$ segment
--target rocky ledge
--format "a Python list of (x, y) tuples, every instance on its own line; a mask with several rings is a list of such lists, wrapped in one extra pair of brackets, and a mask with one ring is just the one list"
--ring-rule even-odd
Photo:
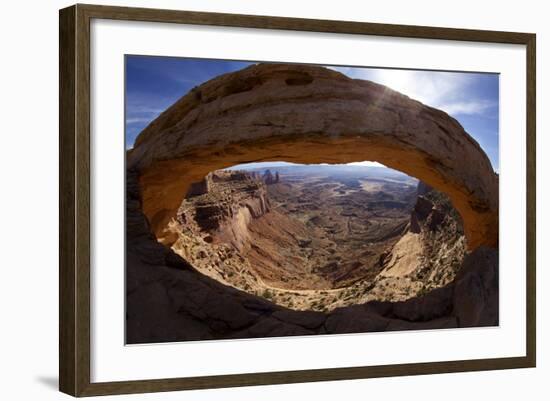
[(269, 210), (269, 204), (265, 183), (260, 178), (241, 171), (220, 170), (210, 173), (202, 180), (192, 185), (186, 197), (190, 201), (184, 201), (178, 210), (176, 220), (180, 225), (187, 225), (191, 222), (196, 223), (200, 232), (204, 235), (215, 232), (217, 237), (232, 245), (238, 249), (242, 248), (248, 237), (247, 225), (250, 220), (266, 214)]

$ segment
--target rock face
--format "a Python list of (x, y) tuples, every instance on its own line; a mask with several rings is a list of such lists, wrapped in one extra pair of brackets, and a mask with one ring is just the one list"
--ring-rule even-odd
[(262, 176), (262, 178), (263, 182), (267, 185), (270, 185), (278, 183), (280, 179), (279, 174), (277, 171), (274, 175), (269, 169), (267, 170), (266, 170)]
[[(269, 211), (269, 203), (264, 182), (244, 172), (238, 171), (217, 171), (208, 174), (204, 179), (192, 185), (186, 197), (192, 198), (192, 202), (182, 202), (177, 213), (177, 221), (184, 225), (191, 221), (196, 222), (200, 230), (207, 233), (214, 233), (225, 242), (229, 243), (241, 250), (244, 242), (248, 240), (248, 231), (247, 226), (251, 219), (260, 217)], [(171, 246), (170, 242), (164, 243)]]
[(454, 119), (443, 112), (424, 105), (386, 87), (367, 81), (351, 79), (335, 71), (316, 66), (273, 64), (258, 64), (233, 73), (220, 76), (192, 90), (162, 114), (141, 133), (128, 157), (128, 167), (138, 169), (143, 193), (143, 209), (158, 239), (168, 235), (165, 231), (192, 183), (201, 180), (208, 172), (244, 162), (279, 159), (300, 163), (342, 163), (367, 160), (374, 160), (418, 178), (448, 195), (462, 217), (469, 249), (474, 251), (479, 245), (498, 246), (498, 180), (485, 153)]
[(460, 327), (468, 327), (485, 326), (493, 324), (497, 324), (499, 315), (498, 308), (499, 303), (498, 284), (498, 253), (486, 247), (482, 247), (466, 257), (463, 263), (454, 285), (453, 304), (453, 312), (457, 319)]
[(400, 301), (417, 297), (446, 286), (455, 280), (464, 258), (466, 251), (466, 247), (461, 218), (452, 206), (448, 197), (419, 181), (416, 200), (410, 215), (410, 220), (406, 230), (388, 253), (384, 256), (383, 269), (371, 285), (370, 293), (379, 292), (378, 298), (371, 297), (366, 300), (375, 299), (393, 301)]
[[(422, 282), (425, 292), (449, 283), (454, 279), (465, 255), (465, 241), (461, 217), (453, 207), (447, 196), (427, 186), (423, 182), (419, 182), (416, 202), (412, 211), (408, 231), (396, 245), (392, 252), (393, 261), (389, 261), (383, 275), (391, 276), (396, 274), (401, 277), (404, 269), (411, 278)], [(412, 260), (417, 256), (419, 260)]]

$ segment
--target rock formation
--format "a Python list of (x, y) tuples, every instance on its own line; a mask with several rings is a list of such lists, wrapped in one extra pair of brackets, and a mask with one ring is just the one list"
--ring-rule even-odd
[[(192, 185), (187, 197), (193, 199), (193, 207), (189, 207), (189, 203), (183, 202), (177, 213), (177, 221), (184, 225), (192, 220), (197, 223), (200, 230), (204, 232), (217, 232), (222, 239), (240, 249), (248, 234), (246, 227), (251, 218), (256, 218), (265, 214), (269, 209), (269, 204), (264, 183), (258, 180), (244, 172), (236, 171), (217, 171), (207, 175), (204, 179)], [(195, 188), (204, 188), (204, 190), (199, 190)], [(172, 245), (168, 241), (165, 245)]]
[(191, 183), (198, 181), (211, 171), (252, 160), (257, 161), (275, 159), (301, 163), (340, 163), (368, 160), (374, 160), (418, 178), (448, 195), (462, 217), (469, 250), (481, 245), (496, 246), (498, 241), (498, 179), (481, 147), (464, 130), (457, 121), (443, 112), (429, 107), (381, 85), (367, 81), (351, 79), (337, 72), (325, 68), (305, 65), (258, 64), (233, 73), (222, 75), (195, 88), (163, 113), (140, 134), (128, 158), (129, 168), (138, 168), (143, 192), (143, 209), (157, 237), (162, 238), (167, 225), (173, 218)]
[[(302, 65), (260, 64), (216, 78), (190, 91), (149, 125), (137, 139), (133, 149), (127, 152), (126, 240), (127, 264), (127, 343), (133, 343), (438, 328), (498, 325), (498, 178), (483, 150), (452, 117), (378, 84), (349, 78), (326, 68)], [(372, 159), (422, 180), (410, 219), (388, 231), (392, 250), (380, 256), (376, 279), (349, 284), (336, 298), (323, 298), (325, 310), (308, 301), (311, 310), (282, 306), (277, 292), (253, 293), (273, 277), (262, 275), (238, 258), (249, 242), (247, 236), (257, 222), (263, 221), (262, 231), (271, 225), (274, 214), (266, 193), (282, 185), (277, 175), (270, 174), (260, 183), (234, 172), (221, 174), (215, 171), (236, 164), (266, 160), (284, 160), (297, 163), (345, 163)], [(301, 226), (278, 216), (304, 250), (309, 247), (305, 233), (300, 239)], [(230, 181), (240, 181), (239, 191), (217, 191)], [(384, 207), (400, 209), (403, 202), (381, 200)], [(200, 261), (203, 244), (209, 244), (202, 259), (214, 261), (207, 266)], [(283, 243), (289, 238), (271, 232), (272, 239)], [(181, 204), (184, 198), (192, 199), (193, 208)], [(383, 298), (388, 293), (398, 294), (398, 298)], [(215, 191), (215, 202), (209, 200)]]
[(280, 178), (278, 171), (274, 174), (268, 169), (263, 173), (262, 178), (263, 182), (267, 185), (270, 185), (278, 183)]
[(417, 285), (418, 291), (416, 295), (425, 293), (448, 284), (454, 280), (464, 259), (466, 247), (461, 218), (453, 207), (447, 196), (433, 189), (422, 182), (419, 182), (416, 202), (412, 211), (407, 232), (401, 237), (385, 260), (384, 269), (380, 275), (380, 280), (389, 279), (400, 281), (405, 277), (409, 279), (411, 287)]

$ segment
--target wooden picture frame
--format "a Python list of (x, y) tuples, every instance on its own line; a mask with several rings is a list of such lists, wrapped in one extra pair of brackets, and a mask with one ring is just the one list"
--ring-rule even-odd
[[(534, 367), (536, 360), (536, 292), (535, 263), (536, 229), (535, 225), (536, 209), (535, 198), (536, 194), (535, 137), (536, 103), (535, 84), (536, 62), (535, 57), (536, 39), (535, 34), (337, 21), (211, 13), (88, 5), (79, 4), (61, 10), (59, 19), (60, 35), (60, 121), (60, 214), (59, 371), (59, 387), (62, 392), (75, 396), (86, 396), (212, 388), (352, 379)], [(259, 373), (92, 383), (90, 379), (91, 343), (90, 322), (90, 71), (90, 20), (101, 19), (156, 22), (202, 25), (383, 36), (526, 45), (527, 94), (527, 117), (526, 121), (527, 143), (527, 202), (526, 317), (526, 356), (519, 357), (436, 362)]]

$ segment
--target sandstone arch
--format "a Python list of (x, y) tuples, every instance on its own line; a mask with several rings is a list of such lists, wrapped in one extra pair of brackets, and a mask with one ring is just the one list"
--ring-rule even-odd
[(448, 194), (463, 219), (465, 232), (471, 250), (481, 245), (498, 246), (498, 177), (494, 172), (488, 158), (476, 141), (467, 134), (458, 122), (443, 112), (420, 103), (388, 88), (369, 81), (351, 79), (333, 70), (314, 66), (275, 64), (258, 64), (236, 72), (217, 77), (192, 90), (163, 113), (140, 134), (128, 156), (128, 167), (140, 170), (143, 210), (158, 238), (162, 238), (165, 225), (174, 215), (190, 183), (198, 180), (212, 170), (250, 161), (282, 160), (300, 163), (342, 163), (367, 160), (374, 160), (415, 177)]

